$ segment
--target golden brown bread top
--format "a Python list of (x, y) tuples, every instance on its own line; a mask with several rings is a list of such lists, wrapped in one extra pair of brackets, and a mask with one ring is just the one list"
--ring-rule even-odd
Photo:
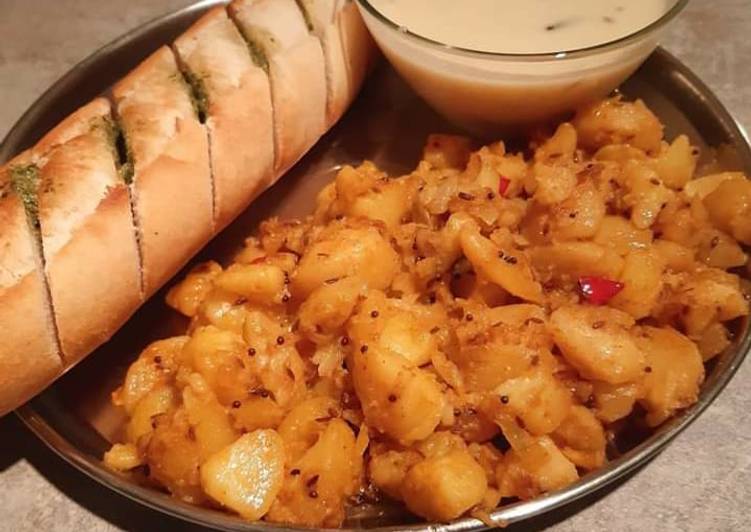
[[(238, 88), (248, 72), (260, 68), (254, 64), (245, 41), (237, 28), (228, 16), (225, 8), (217, 7), (209, 12), (184, 34), (175, 41), (175, 46), (185, 64), (205, 87), (207, 94), (215, 94)], [(212, 105), (210, 96), (208, 104)]]
[(111, 106), (109, 101), (104, 98), (98, 98), (75, 111), (49, 132), (35, 145), (33, 149), (35, 156), (40, 157), (47, 153), (56, 146), (64, 143), (89, 131), (92, 123), (98, 119), (105, 116), (109, 117), (111, 113)]
[[(172, 52), (168, 47), (162, 47), (153, 54), (114, 87), (113, 92), (121, 122), (132, 153), (136, 177), (140, 170), (148, 166), (164, 152), (165, 148), (176, 134), (181, 121), (197, 121), (196, 112), (191, 101), (189, 89), (182, 76)], [(139, 135), (133, 134), (136, 129)]]
[(236, 17), (241, 20), (247, 37), (262, 47), (268, 57), (277, 53), (293, 47), (309, 36), (308, 28), (304, 17), (295, 0), (235, 0), (230, 6)]
[(2, 230), (0, 234), (0, 290), (12, 287), (24, 277), (35, 270), (37, 265), (36, 252), (29, 226), (26, 220), (25, 208), (21, 199), (14, 189), (12, 182), (12, 175), (15, 169), (24, 167), (30, 161), (30, 152), (24, 152), (0, 168), (0, 226)]
[(45, 156), (45, 161), (41, 166), (38, 199), (44, 250), (46, 257), (52, 257), (70, 240), (77, 227), (83, 224), (97, 209), (112, 187), (125, 186), (117, 172), (109, 131), (110, 108), (108, 100), (98, 99), (83, 108), (73, 116), (77, 116), (77, 121), (67, 121), (56, 129), (59, 138), (68, 138), (67, 142), (56, 147)]

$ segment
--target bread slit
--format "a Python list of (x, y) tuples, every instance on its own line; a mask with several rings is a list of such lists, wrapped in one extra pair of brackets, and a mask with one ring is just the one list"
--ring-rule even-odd
[(129, 318), (142, 301), (139, 255), (127, 186), (118, 172), (110, 103), (101, 97), (80, 109), (50, 133), (32, 150), (38, 169), (37, 207), (44, 269), (64, 364), (69, 368), (111, 337)]
[(48, 278), (44, 273), (46, 269), (46, 263), (44, 254), (40, 224), (38, 193), (40, 178), (40, 170), (36, 163), (28, 163), (22, 165), (10, 167), (11, 182), (14, 191), (22, 203), (26, 216), (26, 220), (32, 239), (34, 250), (34, 263), (40, 277), (45, 299), (50, 309), (47, 319), (48, 324), (54, 334), (58, 355), (62, 361), (63, 356), (58, 326), (54, 314), (54, 310)]
[(282, 174), (299, 160), (317, 141), (325, 130), (327, 97), (325, 62), (320, 41), (310, 33), (304, 17), (295, 0), (235, 0), (229, 6), (229, 11), (248, 41), (259, 47), (268, 61), (274, 121), (275, 169), (277, 177)]
[(0, 169), (0, 222), (4, 230), (0, 233), (0, 336), (4, 339), (0, 345), (0, 416), (31, 398), (62, 372), (63, 365), (57, 331), (53, 316), (51, 299), (45, 277), (37, 213), (35, 206), (36, 185), (24, 187), (33, 194), (25, 203), (18, 193), (21, 174), (38, 173), (29, 152), (25, 152)]
[(114, 156), (117, 172), (125, 185), (127, 190), (134, 236), (137, 247), (139, 270), (139, 291), (142, 299), (144, 299), (145, 292), (141, 235), (141, 230), (137, 220), (137, 215), (131, 186), (133, 181), (134, 169), (134, 162), (130, 144), (122, 128), (114, 103), (110, 100), (111, 117), (105, 122), (109, 129), (109, 144)]
[(211, 10), (202, 17), (172, 45), (182, 71), (190, 79), (200, 79), (200, 90), (205, 107), (206, 125), (209, 137), (210, 159), (214, 192), (214, 217), (217, 231), (222, 229), (238, 216), (271, 182), (274, 172), (273, 118), (269, 77), (263, 66), (263, 59), (254, 59), (254, 48), (249, 46), (222, 6)]
[(171, 49), (165, 46), (155, 52), (113, 88), (112, 95), (116, 108), (115, 113), (126, 140), (133, 168), (133, 175), (129, 190), (138, 234), (141, 253), (144, 297), (150, 297), (186, 264), (185, 263), (214, 235), (214, 187), (212, 180), (207, 128), (199, 121), (196, 104)]

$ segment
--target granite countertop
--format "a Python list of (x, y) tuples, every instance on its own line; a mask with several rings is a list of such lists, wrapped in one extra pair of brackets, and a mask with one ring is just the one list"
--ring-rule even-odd
[[(751, 379), (751, 362), (747, 362), (717, 401), (667, 449), (646, 466), (617, 486), (527, 525), (523, 530), (588, 531), (751, 531), (751, 395), (746, 388)], [(0, 137), (4, 136), (23, 111), (54, 81), (85, 56), (123, 32), (173, 8), (189, 4), (190, 0), (2, 0), (0, 63)], [(29, 433), (12, 414), (0, 420), (0, 491), (3, 495), (0, 531), (33, 532), (56, 530), (195, 530), (199, 529), (142, 507), (102, 487), (62, 461)], [(664, 38), (663, 45), (690, 66), (716, 93), (743, 126), (751, 128), (751, 69), (747, 66), (751, 51), (751, 3), (747, 0), (694, 0)]]

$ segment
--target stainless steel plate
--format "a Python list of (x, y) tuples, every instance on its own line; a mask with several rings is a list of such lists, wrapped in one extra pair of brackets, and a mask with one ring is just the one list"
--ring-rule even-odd
[[(123, 415), (111, 406), (108, 399), (130, 363), (147, 343), (181, 328), (185, 324), (163, 304), (163, 292), (147, 303), (110, 342), (16, 413), (53, 451), (102, 484), (149, 507), (202, 525), (230, 531), (289, 530), (262, 523), (246, 523), (233, 516), (183, 504), (158, 491), (138, 485), (128, 477), (113, 474), (102, 466), (101, 456), (122, 429)], [(427, 108), (385, 64), (377, 70), (348, 114), (287, 177), (257, 200), (250, 209), (203, 251), (196, 260), (229, 256), (261, 220), (271, 215), (298, 216), (310, 212), (316, 192), (342, 164), (371, 159), (393, 174), (411, 169), (417, 161), (427, 133), (454, 130)], [(751, 149), (741, 129), (704, 84), (676, 59), (660, 48), (622, 89), (628, 97), (642, 97), (667, 126), (667, 137), (686, 132), (703, 153), (706, 161), (716, 158), (718, 168), (751, 172)], [(208, 8), (221, 2), (214, 0), (201, 2), (157, 20), (113, 42), (78, 65), (41, 97), (13, 128), (0, 148), (0, 162), (32, 144), (46, 131), (79, 106), (102, 92), (160, 45), (168, 43)], [(498, 525), (514, 523), (548, 512), (603, 488), (648, 461), (682, 431), (714, 400), (736, 371), (748, 351), (750, 342), (748, 320), (738, 322), (734, 346), (711, 363), (698, 403), (651, 434), (617, 442), (614, 457), (605, 468), (588, 475), (569, 488), (534, 500), (503, 507), (491, 515)], [(484, 528), (483, 522), (465, 518), (447, 525), (427, 525), (416, 521), (396, 505), (355, 507), (345, 526), (356, 528), (463, 531)]]

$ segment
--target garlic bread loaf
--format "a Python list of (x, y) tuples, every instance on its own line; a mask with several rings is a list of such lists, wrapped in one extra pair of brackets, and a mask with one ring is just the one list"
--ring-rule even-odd
[(33, 146), (0, 168), (0, 335), (0, 416), (22, 404), (110, 338), (142, 304), (182, 268), (198, 250), (242, 212), (264, 190), (300, 159), (344, 112), (355, 95), (375, 53), (372, 41), (360, 32), (362, 24), (352, 4), (328, 0), (319, 3), (300, 0), (239, 0), (210, 10), (173, 43), (160, 47), (106, 93), (73, 113)]

